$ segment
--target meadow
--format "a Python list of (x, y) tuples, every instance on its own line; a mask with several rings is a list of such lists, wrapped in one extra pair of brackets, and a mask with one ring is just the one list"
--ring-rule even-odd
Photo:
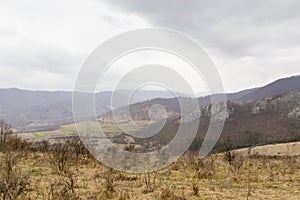
[(230, 151), (209, 156), (202, 159), (192, 152), (188, 152), (179, 160), (168, 167), (155, 172), (142, 174), (129, 174), (124, 172), (116, 171), (105, 166), (90, 156), (81, 143), (75, 140), (68, 140), (63, 143), (52, 146), (46, 143), (28, 146), (22, 143), (10, 143), (11, 148), (1, 148), (0, 161), (1, 166), (0, 199), (40, 199), (44, 200), (55, 199), (116, 199), (120, 200), (135, 199), (139, 200), (148, 199), (168, 199), (173, 200), (198, 199), (300, 199), (300, 158), (296, 156), (266, 156), (241, 153), (237, 151)]

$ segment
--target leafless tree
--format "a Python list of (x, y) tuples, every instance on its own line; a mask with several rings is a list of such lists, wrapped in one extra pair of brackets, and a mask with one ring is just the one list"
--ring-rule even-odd
[(4, 120), (1, 120), (0, 123), (0, 144), (6, 144), (12, 136), (13, 134), (12, 128), (7, 124), (6, 124)]
[(20, 153), (15, 151), (14, 151), (9, 150), (5, 151), (1, 158), (0, 163), (0, 195), (1, 199), (6, 200), (10, 200), (23, 199), (28, 192), (30, 191), (30, 187), (29, 176), (25, 175), (18, 167), (17, 165), (20, 161), (22, 157)]

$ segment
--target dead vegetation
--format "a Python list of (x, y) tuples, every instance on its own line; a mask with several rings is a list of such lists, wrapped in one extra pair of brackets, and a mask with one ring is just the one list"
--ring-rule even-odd
[(230, 149), (224, 153), (209, 156), (205, 158), (199, 158), (197, 154), (191, 152), (187, 153), (179, 160), (170, 166), (159, 171), (143, 174), (129, 174), (109, 169), (92, 158), (79, 140), (68, 140), (61, 144), (51, 146), (46, 143), (42, 143), (38, 145), (31, 145), (23, 143), (11, 132), (9, 126), (2, 126), (1, 132), (0, 175), (0, 199), (6, 200), (21, 199), (27, 200), (40, 199), (44, 200), (71, 199), (75, 200), (80, 199), (98, 200), (107, 199), (127, 200), (131, 199), (161, 199), (165, 200), (208, 199), (283, 199), (298, 199), (300, 194), (300, 158), (291, 156), (283, 157), (271, 157), (240, 154)]

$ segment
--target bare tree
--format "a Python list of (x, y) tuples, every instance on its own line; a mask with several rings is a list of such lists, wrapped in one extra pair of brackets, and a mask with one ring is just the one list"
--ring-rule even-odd
[(0, 178), (1, 176), (0, 185), (0, 198), (4, 200), (24, 199), (24, 196), (31, 190), (30, 187), (29, 176), (25, 175), (22, 171), (17, 165), (20, 162), (22, 155), (18, 152), (8, 150), (6, 151), (5, 151), (3, 156), (1, 156), (0, 163)]
[(6, 124), (4, 120), (1, 120), (0, 123), (0, 144), (6, 144), (9, 140), (13, 134), (12, 128), (7, 124)]
[(48, 152), (48, 159), (51, 166), (57, 173), (67, 173), (67, 171), (70, 166), (70, 162), (71, 158), (70, 159), (71, 152), (68, 144), (64, 143), (60, 143), (62, 144), (56, 144), (51, 151)]

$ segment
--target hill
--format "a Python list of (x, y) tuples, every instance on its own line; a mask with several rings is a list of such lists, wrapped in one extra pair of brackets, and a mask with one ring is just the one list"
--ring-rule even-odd
[[(16, 129), (23, 132), (45, 130), (54, 130), (65, 124), (73, 123), (72, 104), (72, 92), (65, 92), (61, 91), (57, 92), (41, 91), (33, 91), (14, 88), (10, 89), (0, 89), (0, 119), (4, 119), (8, 123)], [(113, 93), (108, 91), (95, 94), (96, 111), (98, 116), (111, 110), (110, 106), (111, 98)], [(167, 97), (168, 93), (161, 91), (141, 91), (138, 96), (134, 96), (131, 100), (133, 103), (157, 97)], [(116, 92), (117, 98), (125, 98), (130, 92), (119, 91), (121, 92)]]
[(257, 89), (237, 99), (236, 98), (236, 102), (250, 102), (254, 101), (259, 100), (266, 97), (270, 97), (287, 93), (295, 91), (300, 90), (300, 76), (294, 76), (292, 77), (280, 79), (265, 86)]
[[(215, 148), (216, 150), (220, 150), (224, 149), (224, 144), (229, 144), (233, 148), (237, 148), (274, 143), (297, 141), (300, 141), (300, 90), (298, 91), (272, 97), (265, 98), (261, 100), (249, 103), (238, 103), (228, 102), (227, 107), (227, 118), (220, 138)], [(169, 118), (161, 131), (156, 135), (148, 139), (132, 138), (138, 144), (142, 144), (146, 149), (150, 143), (157, 145), (154, 145), (158, 148), (172, 140), (178, 129), (180, 122), (180, 117), (173, 118)], [(209, 125), (211, 109), (210, 106), (203, 107), (201, 111), (202, 113), (198, 130), (197, 136), (191, 148), (196, 149), (200, 147)], [(147, 131), (147, 129), (141, 129), (139, 132)], [(156, 126), (153, 124), (149, 127), (151, 130), (151, 126)]]
[[(284, 94), (294, 91), (300, 90), (300, 76), (295, 76), (291, 77), (277, 80), (263, 87), (258, 88), (254, 88), (241, 91), (234, 93), (230, 93), (226, 94), (227, 100), (234, 103), (241, 103), (252, 102), (268, 97), (272, 97), (277, 95)], [(148, 101), (136, 103), (129, 106), (129, 112), (133, 120), (149, 120), (149, 114), (148, 112), (152, 105), (158, 104), (162, 105), (166, 110), (169, 117), (179, 116), (181, 114), (180, 109), (179, 102), (176, 98), (166, 99), (156, 98)], [(127, 121), (128, 117), (126, 114), (126, 109), (119, 108), (114, 111), (115, 116), (116, 115), (117, 119), (122, 121), (122, 118)], [(204, 96), (197, 99), (200, 107), (206, 106), (211, 103), (211, 96)], [(112, 112), (109, 112), (99, 117), (101, 121), (112, 121), (113, 119)], [(181, 100), (187, 101), (190, 99), (181, 97), (180, 96)], [(217, 97), (221, 94), (212, 94)], [(158, 116), (161, 119), (166, 117), (164, 116)], [(192, 107), (190, 111), (192, 113)]]
[[(268, 145), (258, 146), (251, 149), (250, 154), (251, 156), (255, 156), (274, 157), (291, 157), (295, 156), (296, 157), (300, 157), (300, 142), (294, 142), (290, 143), (285, 143)], [(243, 155), (247, 155), (249, 151), (249, 149), (247, 148), (244, 148), (240, 149), (234, 151), (237, 153)]]

